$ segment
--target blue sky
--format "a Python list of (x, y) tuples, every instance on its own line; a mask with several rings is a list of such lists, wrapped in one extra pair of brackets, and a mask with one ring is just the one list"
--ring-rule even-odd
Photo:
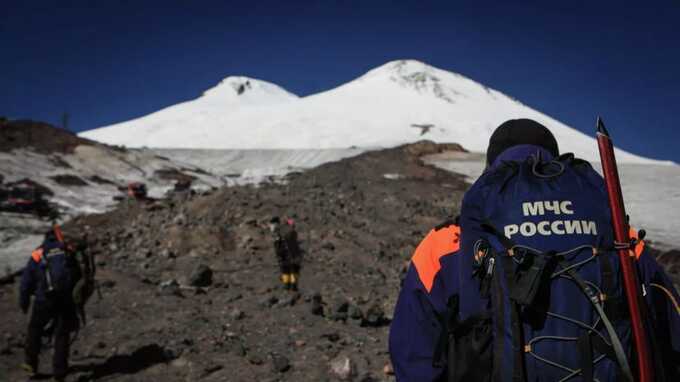
[(30, 118), (59, 124), (63, 113), (69, 113), (71, 130), (80, 131), (131, 119), (198, 96), (228, 75), (245, 75), (274, 82), (301, 96), (338, 86), (387, 61), (404, 58), (417, 59), (464, 75), (507, 94), (571, 126), (592, 135), (596, 116), (602, 115), (618, 146), (639, 154), (680, 162), (680, 124), (677, 110), (680, 105), (680, 2), (566, 1), (561, 3), (540, 1), (236, 1), (4, 1), (0, 19), (0, 114), (13, 118)]

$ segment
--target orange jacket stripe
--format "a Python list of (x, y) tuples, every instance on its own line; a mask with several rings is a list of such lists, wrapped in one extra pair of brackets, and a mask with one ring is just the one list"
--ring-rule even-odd
[(439, 271), (441, 267), (439, 260), (442, 256), (458, 251), (460, 245), (459, 241), (460, 229), (458, 226), (453, 225), (437, 230), (431, 230), (425, 238), (416, 249), (411, 261), (415, 267), (420, 280), (428, 292), (431, 291), (435, 276)]
[(37, 249), (33, 251), (31, 256), (33, 260), (37, 263), (39, 263), (41, 259), (43, 254), (43, 250), (40, 248)]
[[(640, 240), (635, 246), (633, 250), (635, 254), (636, 259), (639, 259), (644, 250), (645, 244), (644, 240)], [(629, 235), (631, 239), (638, 239), (638, 233), (635, 229), (631, 228), (629, 230)]]

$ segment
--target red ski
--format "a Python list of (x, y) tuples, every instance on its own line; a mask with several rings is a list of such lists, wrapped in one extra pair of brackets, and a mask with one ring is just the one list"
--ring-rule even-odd
[(642, 291), (635, 264), (635, 255), (631, 249), (626, 246), (630, 244), (629, 227), (627, 221), (615, 155), (611, 138), (601, 118), (597, 119), (597, 138), (603, 173), (606, 185), (615, 237), (623, 275), (624, 286), (630, 314), (634, 340), (636, 351), (639, 376), (638, 382), (652, 382), (654, 377), (649, 343), (642, 312)]

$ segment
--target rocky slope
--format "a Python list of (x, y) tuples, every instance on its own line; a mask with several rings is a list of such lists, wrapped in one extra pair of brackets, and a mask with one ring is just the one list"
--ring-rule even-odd
[[(42, 189), (53, 210), (58, 211), (63, 221), (83, 213), (104, 212), (119, 203), (113, 198), (122, 195), (120, 190), (130, 182), (143, 182), (147, 184), (151, 196), (160, 197), (179, 179), (193, 179), (195, 189), (203, 190), (219, 187), (224, 183), (220, 177), (214, 176), (195, 166), (168, 159), (148, 150), (128, 150), (101, 144), (81, 138), (66, 130), (57, 128), (44, 123), (32, 121), (0, 121), (0, 190), (12, 189), (11, 183), (28, 180)], [(20, 266), (16, 259), (16, 253), (28, 251), (39, 244), (41, 235), (50, 224), (49, 217), (41, 217), (30, 214), (19, 214), (7, 213), (3, 210), (0, 214), (0, 277), (4, 276), (6, 267), (11, 272)]]
[[(403, 273), (415, 245), (429, 229), (454, 213), (466, 185), (461, 177), (421, 163), (420, 155), (461, 148), (424, 143), (366, 154), (325, 165), (303, 173), (290, 174), (284, 184), (265, 183), (258, 186), (226, 187), (207, 195), (145, 203), (126, 203), (107, 213), (82, 216), (64, 225), (68, 236), (89, 232), (88, 238), (99, 265), (102, 300), (94, 297), (88, 308), (90, 319), (73, 349), (74, 373), (69, 380), (164, 381), (272, 381), (276, 380), (319, 381), (343, 378), (350, 380), (390, 380), (387, 346), (388, 326)], [(274, 215), (291, 215), (297, 222), (305, 254), (299, 294), (279, 289), (276, 263), (266, 223)], [(21, 359), (25, 318), (16, 309), (16, 284), (0, 287), (0, 309), (7, 314), (0, 324), (0, 377), (19, 378), (21, 374), (13, 368)], [(50, 361), (45, 357), (42, 369), (49, 369)]]

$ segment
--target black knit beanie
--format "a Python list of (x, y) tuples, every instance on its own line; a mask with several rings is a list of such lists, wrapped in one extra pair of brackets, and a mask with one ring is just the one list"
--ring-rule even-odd
[(554, 156), (559, 156), (559, 150), (557, 141), (550, 131), (543, 125), (533, 120), (527, 119), (515, 119), (506, 121), (495, 130), (490, 138), (487, 153), (487, 165), (491, 165), (502, 152), (514, 146), (527, 144), (539, 146), (544, 148)]

